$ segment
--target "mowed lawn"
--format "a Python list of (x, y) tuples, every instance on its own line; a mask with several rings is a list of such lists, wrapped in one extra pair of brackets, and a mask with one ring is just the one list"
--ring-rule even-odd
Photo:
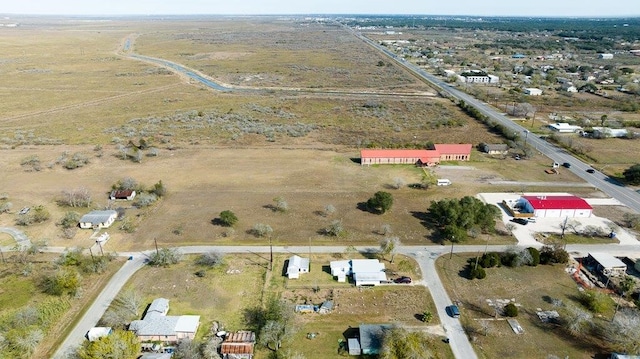
[[(170, 315), (192, 314), (202, 316), (198, 337), (206, 336), (213, 321), (217, 321), (228, 331), (248, 329), (244, 316), (244, 310), (255, 307), (274, 296), (291, 305), (291, 311), (295, 304), (320, 304), (326, 300), (334, 300), (335, 308), (330, 314), (298, 313), (294, 315), (294, 334), (281, 350), (303, 354), (308, 358), (338, 358), (339, 340), (345, 340), (349, 331), (363, 323), (391, 323), (405, 326), (410, 329), (432, 333), (432, 348), (439, 358), (453, 358), (447, 345), (443, 343), (438, 317), (426, 324), (419, 320), (419, 315), (425, 311), (437, 312), (426, 287), (418, 285), (389, 285), (377, 287), (357, 288), (348, 283), (337, 283), (328, 272), (329, 261), (344, 258), (363, 258), (358, 254), (312, 255), (310, 273), (302, 274), (300, 280), (289, 280), (283, 276), (284, 268), (289, 255), (275, 254), (273, 272), (268, 272), (269, 254), (243, 254), (239, 255), (226, 255), (222, 266), (206, 269), (205, 277), (198, 277), (194, 273), (204, 268), (193, 263), (197, 256), (187, 256), (178, 264), (167, 268), (145, 267), (135, 274), (125, 287), (136, 291), (145, 298), (145, 305), (159, 297), (170, 299)], [(395, 264), (386, 263), (397, 275), (410, 274), (419, 279), (411, 265), (406, 272), (398, 272)], [(269, 351), (259, 348), (257, 358), (266, 358)], [(307, 339), (307, 333), (318, 333), (314, 339)], [(405, 259), (398, 256), (397, 263)]]
[[(436, 263), (439, 275), (452, 300), (460, 302), (461, 320), (469, 335), (476, 351), (481, 358), (547, 358), (551, 355), (562, 358), (593, 358), (595, 354), (600, 354), (604, 351), (597, 346), (599, 340), (592, 338), (580, 339), (570, 336), (561, 327), (542, 323), (536, 315), (536, 309), (557, 310), (550, 304), (551, 299), (557, 299), (580, 306), (576, 300), (579, 294), (578, 287), (566, 271), (565, 265), (540, 265), (536, 267), (525, 267), (513, 268), (503, 267), (486, 269), (487, 277), (482, 280), (467, 280), (461, 274), (468, 258), (475, 258), (475, 254), (468, 255), (458, 254), (451, 259), (447, 256), (440, 257)], [(488, 300), (494, 301), (498, 299), (513, 299), (520, 305), (517, 320), (524, 330), (524, 334), (515, 334), (505, 320), (489, 320), (486, 337), (479, 319), (491, 319), (494, 315), (494, 309), (488, 305)]]

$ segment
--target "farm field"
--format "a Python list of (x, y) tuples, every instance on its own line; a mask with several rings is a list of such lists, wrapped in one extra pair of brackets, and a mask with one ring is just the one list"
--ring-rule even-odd
[[(394, 323), (416, 330), (423, 330), (433, 334), (433, 349), (438, 358), (452, 358), (447, 345), (442, 342), (437, 318), (426, 324), (417, 319), (417, 315), (426, 310), (436, 313), (426, 287), (415, 285), (392, 285), (369, 288), (356, 288), (348, 283), (337, 283), (325, 269), (331, 260), (360, 257), (356, 254), (316, 255), (311, 256), (311, 272), (301, 275), (301, 281), (285, 279), (281, 274), (287, 257), (283, 255), (274, 255), (274, 271), (268, 272), (268, 254), (226, 255), (221, 266), (206, 269), (203, 278), (193, 274), (204, 267), (194, 265), (195, 256), (184, 257), (179, 264), (166, 268), (145, 267), (135, 274), (123, 289), (137, 291), (147, 303), (160, 296), (170, 300), (170, 314), (196, 314), (201, 316), (201, 326), (198, 332), (198, 338), (206, 337), (213, 321), (217, 321), (227, 332), (248, 329), (244, 316), (245, 311), (273, 297), (280, 298), (293, 308), (294, 304), (320, 304), (326, 299), (334, 300), (335, 308), (330, 314), (297, 313), (294, 318), (295, 334), (286, 342), (281, 350), (291, 353), (299, 353), (307, 357), (338, 358), (338, 341), (345, 338), (344, 333), (362, 323)], [(413, 272), (398, 272), (395, 265), (385, 261), (386, 266), (400, 274), (408, 274)], [(260, 349), (256, 358), (268, 357), (268, 351)], [(318, 334), (314, 339), (307, 339), (306, 334), (312, 332)], [(398, 255), (395, 262), (399, 263), (404, 259)], [(305, 279), (308, 275), (314, 279)]]
[[(464, 266), (469, 258), (475, 258), (475, 254), (469, 255), (459, 254), (450, 259), (445, 256), (439, 258), (436, 263), (439, 275), (452, 300), (459, 301), (462, 315), (460, 319), (470, 336), (473, 345), (481, 358), (519, 358), (526, 357), (545, 358), (552, 354), (558, 357), (585, 358), (593, 358), (595, 354), (602, 354), (607, 351), (602, 349), (604, 342), (591, 336), (581, 339), (571, 336), (560, 326), (542, 323), (536, 315), (537, 308), (544, 310), (556, 310), (551, 303), (552, 299), (558, 299), (565, 303), (581, 306), (577, 301), (579, 293), (577, 285), (565, 270), (565, 265), (540, 265), (536, 267), (520, 267), (514, 268), (502, 267), (486, 269), (487, 277), (481, 280), (470, 280), (462, 276)], [(513, 300), (520, 305), (517, 320), (524, 330), (524, 334), (516, 335), (505, 320), (492, 320), (495, 313), (489, 302), (501, 299)], [(481, 322), (487, 323), (487, 330), (483, 329)], [(596, 322), (605, 319), (593, 317)], [(603, 315), (609, 318), (612, 313)]]

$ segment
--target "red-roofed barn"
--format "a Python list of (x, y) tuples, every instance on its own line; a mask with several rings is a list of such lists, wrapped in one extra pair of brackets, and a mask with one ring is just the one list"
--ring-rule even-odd
[(435, 148), (440, 154), (440, 161), (467, 161), (470, 159), (470, 155), (472, 146), (471, 144), (435, 144)]
[(556, 196), (522, 196), (518, 201), (517, 205), (522, 213), (532, 213), (536, 217), (554, 217), (558, 218), (571, 217), (590, 217), (593, 209), (585, 200), (579, 197), (571, 195), (558, 195)]

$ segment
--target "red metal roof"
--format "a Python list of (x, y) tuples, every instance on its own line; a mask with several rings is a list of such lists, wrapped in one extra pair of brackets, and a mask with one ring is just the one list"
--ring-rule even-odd
[(523, 196), (523, 198), (529, 202), (533, 207), (535, 209), (582, 209), (592, 209), (592, 206), (588, 204), (585, 200), (579, 197), (570, 195), (561, 195), (559, 196)]
[(361, 152), (361, 157), (364, 158), (414, 158), (433, 157), (431, 156), (439, 157), (439, 153), (437, 151), (429, 150), (417, 150), (395, 149), (362, 149)]
[(444, 155), (451, 154), (462, 154), (469, 155), (471, 151), (472, 144), (435, 144), (435, 149), (440, 153)]
[(361, 149), (361, 158), (419, 158), (423, 159), (432, 158), (437, 158), (443, 155), (469, 155), (471, 151), (472, 145), (470, 144), (435, 144), (435, 150), (398, 149)]

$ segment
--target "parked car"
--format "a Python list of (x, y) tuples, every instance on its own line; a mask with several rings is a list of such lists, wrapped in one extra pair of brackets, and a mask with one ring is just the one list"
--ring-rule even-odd
[(527, 222), (534, 223), (536, 222), (536, 218), (534, 217), (529, 217), (527, 220), (529, 221)]
[(571, 163), (567, 162), (565, 162), (561, 165), (566, 168), (570, 168), (571, 167)]
[(446, 308), (449, 315), (454, 318), (458, 318), (460, 316), (460, 312), (458, 306), (456, 305), (451, 305)]
[(400, 277), (395, 279), (394, 282), (394, 283), (405, 284), (409, 284), (413, 281), (412, 280), (410, 277), (406, 276), (402, 276)]
[(591, 168), (590, 168), (585, 171), (592, 174), (595, 173), (595, 169)]
[(527, 225), (529, 223), (528, 219), (522, 218), (514, 218), (510, 221), (523, 225)]
[(27, 214), (30, 210), (30, 207), (26, 207), (22, 208), (19, 212), (20, 216), (21, 215)]

